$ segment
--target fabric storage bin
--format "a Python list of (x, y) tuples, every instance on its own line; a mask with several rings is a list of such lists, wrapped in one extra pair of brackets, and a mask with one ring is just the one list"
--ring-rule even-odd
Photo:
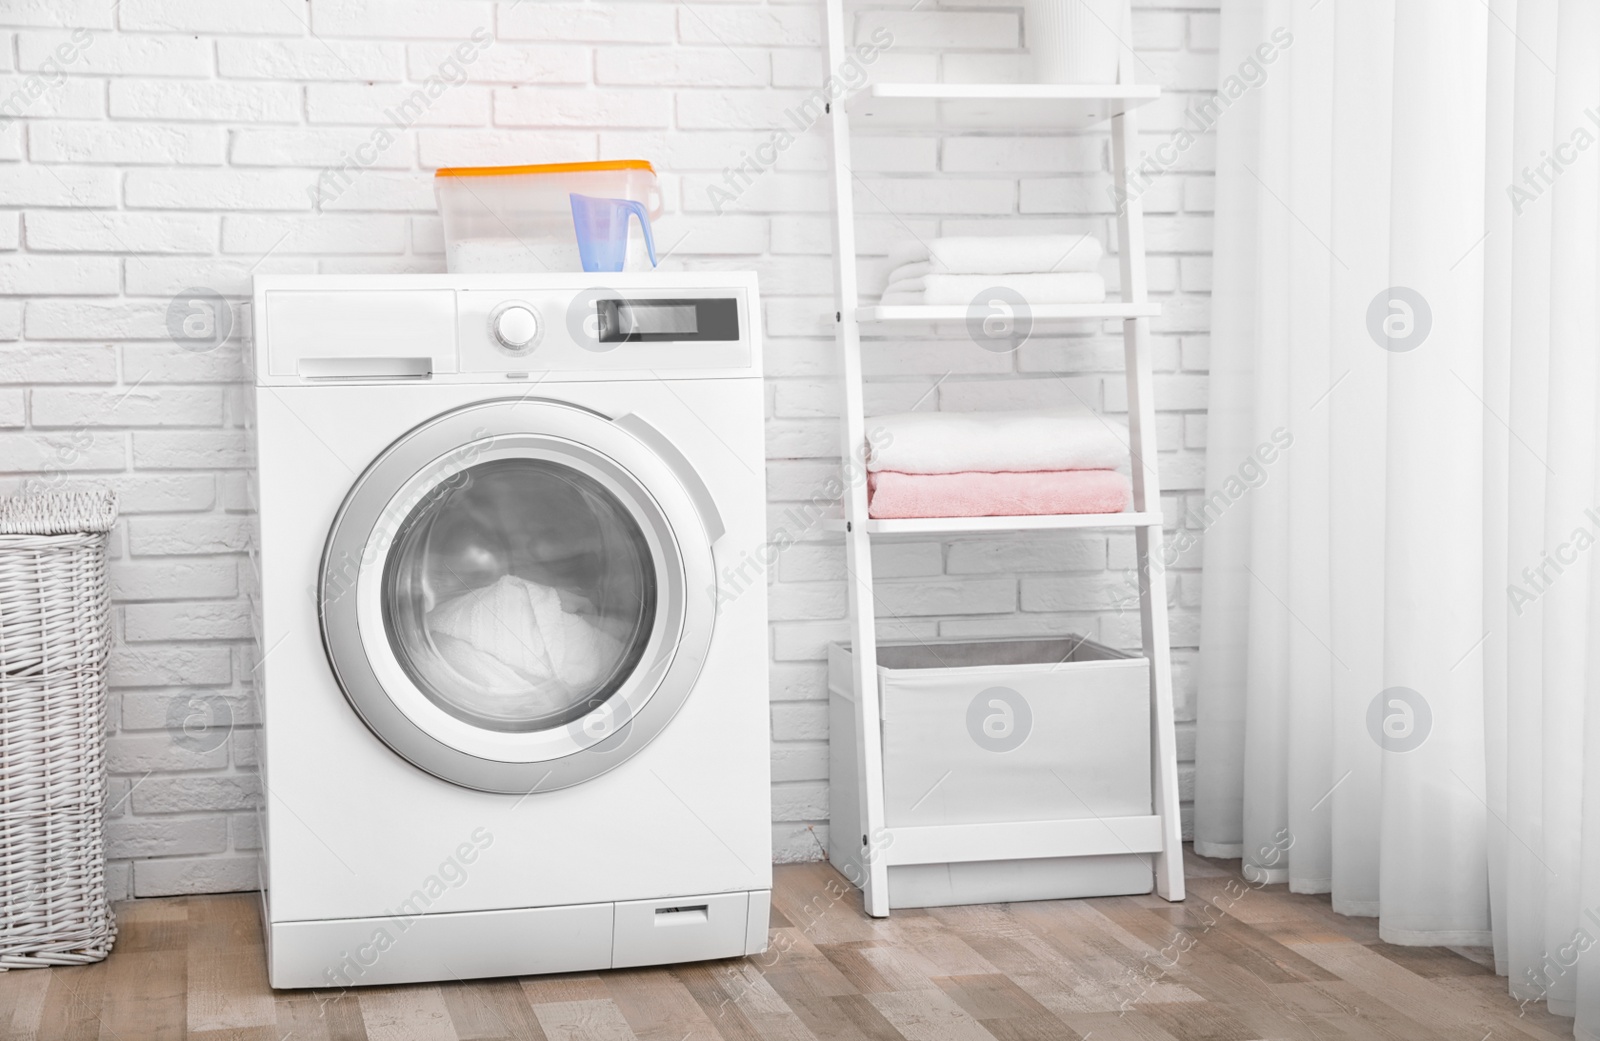
[[(880, 644), (878, 654), (886, 827), (1136, 817), (1152, 813), (1149, 662), (1071, 635), (1060, 639)], [(1150, 892), (1154, 868), (1149, 855), (1123, 855), (890, 866), (890, 907), (902, 907)], [(835, 644), (829, 654), (832, 861), (859, 881), (859, 813), (856, 758), (856, 717), (850, 647)]]
[(106, 536), (115, 516), (115, 498), (108, 492), (36, 494), (0, 500), (0, 969), (89, 963), (105, 958), (115, 937), (115, 923), (106, 893), (104, 849), (106, 668), (110, 632), (106, 575)]

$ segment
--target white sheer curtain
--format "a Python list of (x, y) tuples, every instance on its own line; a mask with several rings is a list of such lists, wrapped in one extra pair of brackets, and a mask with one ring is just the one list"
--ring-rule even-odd
[[(1327, 892), (1340, 913), (1377, 916), (1384, 940), (1408, 944), (1491, 944), (1514, 995), (1576, 1018), (1577, 1037), (1600, 1037), (1600, 583), (1600, 64), (1600, 5), (1593, 0), (1224, 0), (1221, 66), (1245, 87), (1217, 118), (1218, 160), (1207, 489), (1244, 489), (1212, 498), (1200, 522), (1206, 525), (1195, 846), (1204, 855), (1235, 856), (1299, 892)], [(1281, 28), (1293, 37), (1268, 64), (1255, 51)]]

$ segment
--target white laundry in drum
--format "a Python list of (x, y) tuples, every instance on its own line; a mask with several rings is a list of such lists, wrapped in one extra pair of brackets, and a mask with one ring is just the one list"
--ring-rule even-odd
[(494, 717), (539, 716), (563, 710), (587, 695), (615, 669), (625, 644), (603, 629), (584, 598), (507, 574), (490, 586), (468, 591), (442, 603), (427, 614), (427, 627), (443, 660), (475, 688), (474, 694), (458, 693), (456, 700), (465, 703), (475, 697), (483, 699), (480, 705), (464, 705)]

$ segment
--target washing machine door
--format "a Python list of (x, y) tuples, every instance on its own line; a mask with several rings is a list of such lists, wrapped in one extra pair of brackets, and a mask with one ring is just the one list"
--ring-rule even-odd
[(706, 659), (715, 615), (713, 545), (723, 528), (703, 483), (669, 441), (633, 416), (613, 418), (557, 402), (516, 400), (482, 403), (440, 416), (397, 440), (357, 481), (333, 524), (322, 563), (319, 610), (328, 658), (349, 702), (376, 735), (411, 763), (447, 781), (484, 791), (526, 793), (579, 784), (620, 764), (659, 734), (687, 699)]

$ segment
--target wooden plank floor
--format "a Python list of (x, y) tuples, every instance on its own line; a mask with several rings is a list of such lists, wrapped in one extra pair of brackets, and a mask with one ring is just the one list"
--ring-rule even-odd
[(1395, 947), (1379, 942), (1374, 920), (1336, 916), (1325, 897), (1291, 895), (1282, 887), (1250, 888), (1231, 864), (1189, 857), (1190, 900), (1174, 906), (1152, 896), (902, 911), (877, 922), (862, 915), (858, 894), (825, 864), (777, 867), (771, 950), (755, 958), (663, 968), (356, 990), (273, 992), (267, 987), (256, 899), (244, 894), (130, 902), (119, 909), (120, 935), (111, 958), (97, 966), (0, 972), (0, 1039), (180, 1039), (256, 1041), (491, 1041), (667, 1041), (771, 1039), (833, 1041), (1013, 1041), (1062, 1038), (1101, 1041), (1243, 1041), (1254, 1039), (1441, 1041), (1555, 1041), (1570, 1038), (1570, 1023), (1530, 1005), (1524, 1016), (1487, 965), (1487, 950)]

